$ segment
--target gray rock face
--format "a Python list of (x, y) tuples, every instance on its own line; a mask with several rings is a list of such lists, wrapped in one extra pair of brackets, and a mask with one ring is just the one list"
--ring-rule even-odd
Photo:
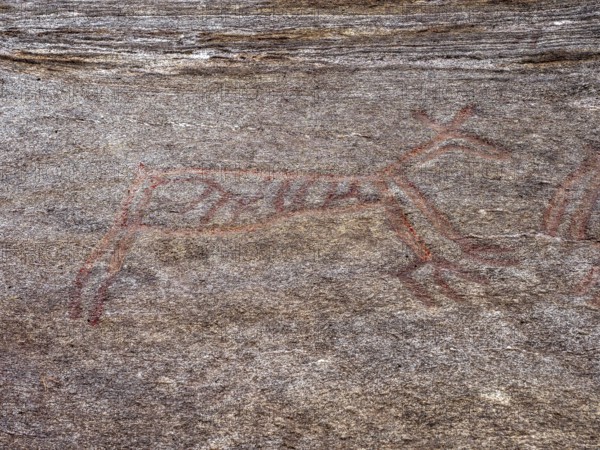
[(598, 8), (595, 2), (450, 2), (322, 1), (174, 2), (138, 0), (129, 2), (5, 2), (0, 5), (0, 163), (0, 327), (0, 448), (596, 448), (600, 442), (600, 109)]

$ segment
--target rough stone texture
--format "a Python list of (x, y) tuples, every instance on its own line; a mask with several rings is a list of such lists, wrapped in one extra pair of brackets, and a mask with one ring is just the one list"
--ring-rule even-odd
[[(0, 7), (1, 282), (0, 289), (0, 448), (582, 448), (600, 448), (600, 342), (599, 299), (600, 217), (597, 152), (600, 147), (599, 14), (597, 2), (531, 1), (394, 2), (333, 0), (224, 2), (110, 1), (1, 2)], [(121, 204), (137, 173), (158, 173), (177, 168), (204, 168), (230, 188), (240, 187), (240, 202), (261, 192), (257, 176), (228, 171), (252, 169), (274, 175), (264, 204), (274, 205), (280, 173), (305, 172), (353, 177), (376, 174), (405, 155), (398, 169), (404, 175), (382, 199), (398, 206), (391, 212), (375, 200), (373, 208), (348, 208), (339, 213), (316, 206), (324, 188), (315, 189), (314, 211), (235, 233), (176, 232), (188, 218), (176, 211), (202, 194), (197, 183), (174, 183), (157, 189), (139, 224), (160, 224), (162, 230), (120, 225)], [(116, 256), (104, 255), (91, 270), (77, 317), (77, 277), (93, 249), (112, 228), (117, 215), (117, 233), (132, 233), (133, 239), (110, 237)], [(463, 109), (462, 137), (443, 135), (448, 151), (420, 159), (405, 156), (442, 132), (434, 123), (449, 122)], [(113, 267), (103, 311), (94, 313), (95, 297)], [(493, 148), (509, 158), (482, 159), (471, 150)], [(403, 213), (421, 239), (405, 227), (393, 232)], [(485, 259), (475, 246), (506, 249)], [(134, 219), (144, 200), (138, 196), (129, 211)], [(434, 257), (429, 261), (415, 253), (425, 245)]]

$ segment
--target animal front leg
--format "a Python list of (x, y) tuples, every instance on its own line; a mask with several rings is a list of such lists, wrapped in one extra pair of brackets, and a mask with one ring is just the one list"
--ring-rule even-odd
[(488, 280), (457, 264), (451, 262), (439, 256), (434, 256), (429, 262), (419, 261), (399, 271), (396, 274), (410, 290), (421, 302), (427, 306), (435, 306), (435, 292), (438, 291), (445, 297), (455, 302), (464, 302), (467, 296), (452, 285), (454, 280), (459, 279), (469, 282), (481, 285), (488, 284)]
[(438, 210), (431, 200), (426, 197), (405, 175), (399, 173), (390, 181), (389, 186), (395, 185), (396, 188), (391, 187), (388, 191), (392, 197), (408, 206), (412, 206), (428, 223), (435, 230), (443, 237), (458, 246), (463, 254), (469, 258), (482, 263), (497, 266), (507, 266), (516, 264), (514, 260), (506, 257), (500, 258), (497, 256), (503, 254), (510, 250), (494, 245), (483, 245), (471, 238), (465, 238), (455, 227), (444, 213)]
[(399, 205), (391, 203), (386, 208), (386, 217), (391, 228), (400, 239), (403, 242), (410, 247), (413, 252), (417, 257), (419, 261), (424, 262), (431, 260), (432, 256), (430, 251), (417, 233)]
[(434, 299), (430, 292), (416, 279), (412, 276), (416, 270), (432, 259), (432, 254), (426, 245), (418, 235), (399, 205), (392, 203), (386, 206), (386, 214), (387, 222), (398, 238), (410, 248), (416, 257), (416, 262), (412, 264), (406, 269), (397, 272), (396, 276), (402, 280), (404, 284), (421, 302), (427, 306), (434, 306)]
[[(431, 252), (423, 239), (419, 236), (399, 205), (391, 203), (386, 207), (386, 216), (388, 223), (399, 239), (409, 247), (416, 257), (416, 261), (405, 268), (394, 273), (413, 294), (419, 300), (427, 306), (435, 306), (434, 292), (436, 288), (442, 291), (444, 296), (454, 301), (464, 301), (464, 296), (451, 285), (449, 279), (453, 277), (480, 284), (486, 284), (487, 280), (475, 274), (463, 267)], [(429, 278), (424, 282), (420, 280), (419, 273), (422, 269), (428, 271)]]

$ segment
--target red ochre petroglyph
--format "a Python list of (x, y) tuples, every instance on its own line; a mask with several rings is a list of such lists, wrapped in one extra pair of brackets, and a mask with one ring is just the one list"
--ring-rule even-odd
[[(592, 214), (600, 198), (600, 152), (596, 149), (590, 147), (586, 156), (582, 162), (563, 182), (557, 189), (546, 210), (543, 219), (543, 231), (550, 236), (576, 241), (585, 241), (600, 250), (600, 244), (589, 234)], [(594, 292), (600, 281), (600, 268), (599, 264), (593, 264), (591, 268), (581, 281), (576, 290), (577, 295), (591, 298), (590, 303), (600, 308), (600, 293)]]
[[(167, 235), (222, 235), (253, 232), (296, 216), (344, 213), (378, 207), (384, 212), (389, 226), (399, 240), (409, 247), (417, 262), (396, 274), (420, 301), (427, 305), (434, 305), (434, 298), (430, 289), (415, 278), (415, 271), (428, 264), (433, 270), (433, 283), (449, 298), (459, 301), (463, 298), (450, 284), (446, 277), (453, 276), (481, 283), (487, 281), (470, 273), (459, 265), (434, 254), (416, 230), (392, 191), (399, 188), (436, 232), (459, 246), (463, 253), (474, 260), (497, 265), (501, 262), (496, 259), (486, 259), (481, 253), (491, 248), (478, 248), (464, 240), (443, 212), (438, 210), (406, 175), (404, 170), (409, 162), (423, 163), (448, 152), (459, 152), (494, 160), (507, 160), (509, 155), (489, 142), (462, 130), (460, 126), (475, 113), (472, 105), (459, 111), (449, 122), (439, 123), (422, 111), (414, 112), (413, 117), (436, 133), (431, 140), (404, 153), (397, 161), (370, 175), (354, 176), (293, 172), (265, 172), (252, 169), (230, 170), (199, 168), (187, 168), (168, 170), (153, 170), (140, 164), (136, 178), (130, 186), (112, 226), (83, 264), (75, 278), (70, 310), (73, 318), (81, 317), (84, 309), (84, 290), (91, 285), (94, 269), (101, 266), (100, 282), (91, 287), (93, 299), (88, 310), (88, 321), (95, 326), (100, 320), (109, 291), (139, 233), (159, 233)], [(197, 196), (183, 205), (167, 206), (161, 203), (150, 209), (154, 196), (174, 185), (181, 192), (195, 192), (200, 189)], [(186, 222), (186, 226), (177, 225), (173, 222)]]

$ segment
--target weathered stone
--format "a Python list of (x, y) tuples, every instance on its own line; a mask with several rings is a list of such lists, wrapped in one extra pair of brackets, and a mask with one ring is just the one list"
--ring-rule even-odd
[(0, 5), (1, 192), (0, 299), (0, 447), (14, 448), (595, 448), (600, 441), (600, 346), (599, 63), (598, 6), (593, 2), (458, 2), (314, 1), (182, 2), (96, 2), (5, 2)]

